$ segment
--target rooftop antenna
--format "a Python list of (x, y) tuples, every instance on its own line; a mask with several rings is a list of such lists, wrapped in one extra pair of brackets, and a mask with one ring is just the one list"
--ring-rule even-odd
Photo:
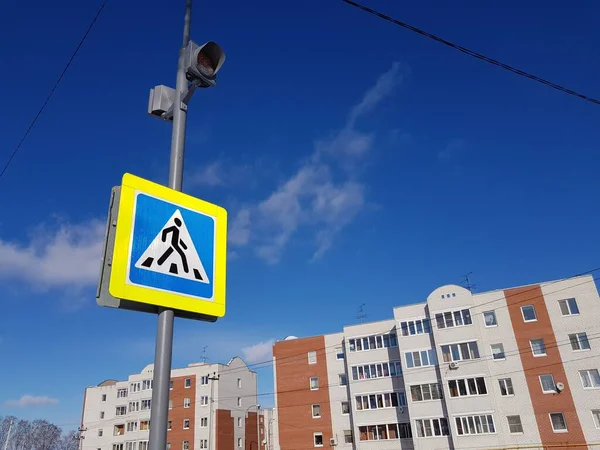
[(365, 313), (364, 308), (366, 306), (365, 302), (358, 307), (357, 319), (360, 321), (361, 325), (364, 321), (364, 319), (368, 317), (368, 314)]
[(206, 351), (208, 346), (203, 346), (202, 359), (203, 363), (205, 364), (207, 359), (206, 356)]
[(470, 291), (472, 293), (476, 292), (475, 291), (476, 285), (471, 282), (471, 276), (473, 272), (470, 272), (465, 275), (464, 275), (463, 279), (464, 287)]

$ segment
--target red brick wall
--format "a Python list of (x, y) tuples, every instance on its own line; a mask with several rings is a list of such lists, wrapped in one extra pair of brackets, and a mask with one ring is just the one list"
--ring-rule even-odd
[(245, 420), (245, 450), (257, 450), (258, 446), (257, 441), (257, 424), (256, 419), (257, 415), (256, 412), (249, 412)]
[(231, 415), (231, 410), (216, 409), (216, 441), (215, 446), (216, 450), (232, 450), (236, 447), (234, 431), (234, 419)]
[[(273, 351), (276, 367), (276, 384), (279, 437), (281, 450), (313, 449), (314, 445), (313, 433), (322, 432), (324, 447), (329, 447), (329, 440), (333, 436), (331, 419), (330, 402), (326, 361), (324, 336), (317, 336), (308, 338), (277, 342), (274, 346)], [(312, 404), (321, 404), (321, 418), (316, 419), (312, 417)], [(310, 390), (310, 378), (315, 376), (319, 378), (319, 390)], [(310, 351), (317, 351), (317, 364), (308, 364), (308, 355)]]
[[(172, 408), (169, 412), (169, 419), (172, 423), (172, 428), (167, 435), (167, 441), (170, 442), (172, 450), (178, 450), (182, 449), (182, 444), (185, 440), (189, 441), (189, 446), (190, 450), (194, 450), (195, 407), (196, 381), (195, 375), (184, 376), (172, 378), (173, 382), (173, 388), (170, 392), (169, 398), (172, 400)], [(183, 428), (184, 419), (189, 419), (190, 423), (189, 429), (185, 430)], [(184, 399), (189, 397), (191, 405), (189, 408), (184, 408)], [(185, 378), (191, 378), (191, 387), (185, 388)]]
[[(572, 396), (546, 305), (540, 285), (511, 289), (504, 292), (528, 386), (529, 393), (536, 418), (541, 440), (543, 445), (582, 444), (586, 442), (577, 414)], [(552, 374), (556, 383), (561, 382), (566, 386), (560, 394), (543, 394), (539, 377), (544, 374)], [(569, 432), (563, 433), (554, 433), (549, 416), (550, 412), (563, 412)], [(546, 356), (534, 357), (530, 345), (530, 340), (543, 338), (546, 349)], [(525, 322), (522, 315), (521, 306), (533, 305), (537, 316), (537, 321)], [(551, 447), (558, 450), (564, 447)]]

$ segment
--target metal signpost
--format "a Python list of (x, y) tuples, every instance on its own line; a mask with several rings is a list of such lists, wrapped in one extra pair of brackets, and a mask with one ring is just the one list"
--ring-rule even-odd
[(196, 89), (215, 86), (217, 73), (225, 60), (225, 54), (215, 42), (198, 45), (190, 40), (191, 0), (186, 0), (186, 7), (182, 47), (179, 52), (177, 77), (175, 90), (161, 84), (150, 91), (148, 113), (164, 120), (173, 122), (168, 188), (129, 174), (124, 174), (121, 186), (112, 189), (101, 269), (96, 297), (101, 306), (156, 313), (158, 317), (151, 410), (150, 450), (166, 450), (167, 427), (173, 340), (174, 316), (213, 322), (225, 314), (227, 214), (223, 208), (181, 193), (182, 186), (187, 106)]

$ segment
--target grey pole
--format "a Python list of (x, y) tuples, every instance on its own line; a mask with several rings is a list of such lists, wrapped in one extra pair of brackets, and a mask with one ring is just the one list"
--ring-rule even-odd
[[(161, 308), (158, 315), (157, 336), (156, 340), (151, 411), (151, 422), (149, 438), (149, 450), (166, 450), (167, 435), (168, 410), (173, 342), (174, 314), (173, 310)], [(191, 12), (192, 0), (186, 0), (186, 7), (182, 47), (179, 52), (175, 96), (173, 108), (173, 124), (171, 146), (169, 177), (169, 187), (181, 192), (182, 186), (186, 123), (187, 115), (187, 106), (181, 102), (181, 92), (187, 88), (187, 81), (184, 69), (184, 50), (190, 39)]]
[(260, 405), (257, 404), (257, 446), (257, 450), (260, 450), (260, 409)]

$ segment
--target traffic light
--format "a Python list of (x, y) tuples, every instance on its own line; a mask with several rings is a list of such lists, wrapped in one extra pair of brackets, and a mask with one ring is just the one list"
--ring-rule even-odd
[(221, 48), (214, 42), (210, 41), (202, 45), (199, 45), (190, 40), (185, 50), (185, 55), (184, 59), (187, 79), (200, 87), (211, 87), (216, 85), (216, 76), (225, 60), (225, 54)]

